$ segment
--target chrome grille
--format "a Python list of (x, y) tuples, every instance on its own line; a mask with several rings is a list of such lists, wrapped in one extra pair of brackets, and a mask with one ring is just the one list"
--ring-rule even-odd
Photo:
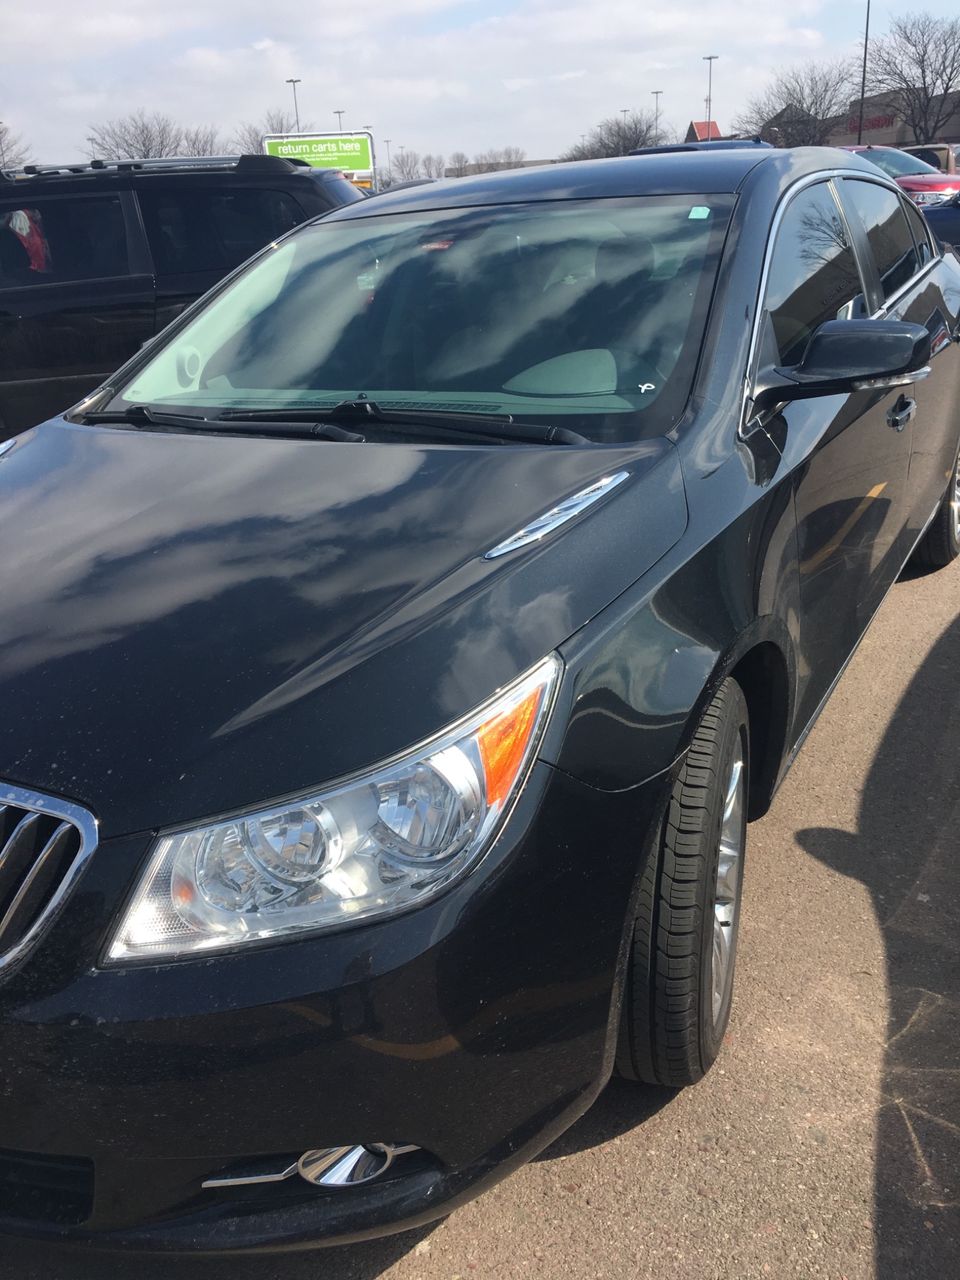
[(86, 860), (96, 847), (97, 833), (95, 820), (86, 810), (64, 801), (0, 782), (0, 970), (20, 959), (60, 908)]

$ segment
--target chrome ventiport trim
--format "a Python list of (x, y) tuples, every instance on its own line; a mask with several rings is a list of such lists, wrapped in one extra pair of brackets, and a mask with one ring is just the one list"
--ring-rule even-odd
[(482, 558), (488, 560), (496, 558), (538, 541), (582, 512), (607, 495), (617, 486), (629, 477), (629, 472), (624, 470), (602, 478), (568, 498), (486, 552)]
[(338, 1189), (366, 1184), (378, 1178), (390, 1168), (397, 1156), (419, 1150), (417, 1146), (408, 1144), (371, 1143), (307, 1150), (298, 1159), (279, 1168), (262, 1171), (249, 1169), (232, 1174), (218, 1175), (207, 1179), (200, 1184), (206, 1189), (230, 1188), (257, 1184), (282, 1182), (298, 1174), (313, 1186)]
[[(8, 807), (26, 811), (26, 815), (0, 848), (0, 873), (17, 833), (39, 815), (61, 820), (61, 826), (49, 839), (34, 861), (34, 871), (40, 866), (45, 855), (51, 851), (55, 839), (61, 835), (64, 826), (69, 825), (79, 833), (79, 848), (42, 910), (16, 943), (8, 949), (0, 951), (0, 972), (19, 961), (34, 944), (60, 911), (70, 891), (98, 843), (98, 825), (93, 815), (81, 806), (19, 786), (0, 781), (0, 814)], [(29, 888), (31, 871), (27, 875), (8, 909), (7, 916), (17, 907), (22, 892)], [(6, 922), (6, 915), (0, 925)]]

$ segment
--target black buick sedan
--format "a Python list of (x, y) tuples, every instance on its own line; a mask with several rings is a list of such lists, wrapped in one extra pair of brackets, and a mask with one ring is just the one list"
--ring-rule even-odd
[(936, 245), (918, 211), (871, 165), (845, 152), (750, 148), (678, 152), (490, 175), (408, 190), (350, 207), (277, 240), (189, 311), (74, 411), (0, 445), (0, 1231), (160, 1251), (295, 1247), (386, 1233), (443, 1216), (543, 1148), (590, 1105), (612, 1073), (675, 1087), (698, 1080), (718, 1055), (730, 1015), (747, 822), (762, 814), (887, 590), (911, 555), (939, 567), (960, 552), (960, 263)]

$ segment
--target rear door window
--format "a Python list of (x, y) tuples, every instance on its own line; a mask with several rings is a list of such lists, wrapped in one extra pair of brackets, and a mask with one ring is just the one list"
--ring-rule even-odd
[(929, 228), (925, 219), (912, 202), (908, 200), (902, 200), (902, 204), (913, 233), (921, 266), (932, 260), (935, 254)]
[(768, 319), (766, 360), (789, 366), (799, 363), (812, 333), (826, 321), (864, 315), (862, 286), (857, 263), (843, 217), (827, 182), (804, 189), (792, 199), (785, 212), (778, 231), (768, 273), (765, 308)]
[(901, 200), (896, 193), (887, 188), (865, 180), (843, 179), (844, 197), (852, 212), (852, 216), (859, 218), (867, 237), (879, 275), (884, 299), (888, 299), (902, 288), (919, 270), (920, 255), (914, 241)]
[(15, 288), (126, 276), (129, 271), (128, 247), (121, 199), (118, 195), (72, 198), (35, 198), (26, 191), (21, 199), (0, 201), (0, 288)]
[(138, 192), (154, 262), (159, 274), (170, 276), (214, 271), (224, 274), (251, 256), (266, 244), (301, 223), (305, 216), (299, 204), (285, 192), (250, 188), (230, 188), (221, 190), (142, 190)]

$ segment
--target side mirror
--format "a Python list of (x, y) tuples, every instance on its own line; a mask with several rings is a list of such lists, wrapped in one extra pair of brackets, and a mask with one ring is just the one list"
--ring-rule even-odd
[(754, 410), (759, 411), (781, 402), (898, 386), (926, 376), (931, 350), (931, 336), (925, 326), (897, 320), (829, 320), (814, 331), (799, 364), (788, 368), (772, 368), (759, 376), (754, 395)]

